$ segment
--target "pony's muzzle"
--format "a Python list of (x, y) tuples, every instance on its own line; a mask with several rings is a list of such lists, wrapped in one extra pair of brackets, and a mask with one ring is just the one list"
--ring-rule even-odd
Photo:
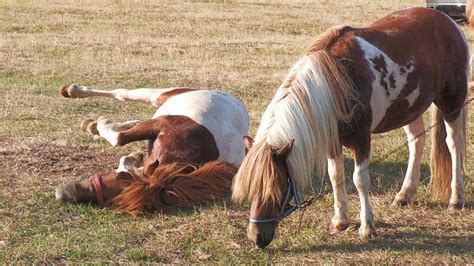
[(256, 245), (261, 249), (263, 249), (270, 244), (273, 239), (273, 235), (270, 237), (265, 237), (264, 235), (260, 234), (258, 234), (256, 238)]
[(247, 229), (247, 234), (248, 238), (254, 242), (260, 249), (263, 249), (271, 243), (274, 237), (275, 229), (275, 223), (270, 223), (263, 225), (249, 224), (248, 228)]
[(64, 187), (57, 187), (55, 192), (55, 196), (57, 200), (64, 201), (70, 201), (74, 202), (74, 200), (71, 196), (68, 189), (67, 190), (67, 186), (62, 186)]

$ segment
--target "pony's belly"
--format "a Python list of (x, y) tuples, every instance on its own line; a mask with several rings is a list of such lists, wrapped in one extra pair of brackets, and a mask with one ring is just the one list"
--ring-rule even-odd
[(226, 161), (239, 167), (245, 155), (245, 149), (242, 137), (248, 134), (249, 120), (247, 112), (242, 103), (230, 94), (216, 91), (204, 90), (199, 90), (178, 95), (171, 98), (164, 103), (155, 113), (154, 118), (165, 115), (181, 115), (189, 118), (208, 129), (213, 136), (219, 151), (219, 160)]

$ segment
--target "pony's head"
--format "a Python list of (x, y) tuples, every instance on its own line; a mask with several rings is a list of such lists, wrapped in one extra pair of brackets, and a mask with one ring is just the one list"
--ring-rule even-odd
[(101, 174), (97, 174), (90, 178), (77, 182), (68, 184), (57, 188), (56, 191), (56, 200), (67, 201), (77, 203), (95, 203), (101, 205), (108, 205), (110, 200), (118, 195), (133, 182), (134, 178), (129, 172), (121, 172), (111, 171)]
[(248, 150), (248, 153), (244, 159), (233, 181), (233, 200), (237, 202), (249, 201), (251, 206), (250, 211), (250, 222), (247, 229), (247, 235), (258, 247), (263, 248), (270, 244), (273, 239), (277, 225), (283, 210), (286, 206), (284, 195), (288, 189), (289, 172), (287, 164), (287, 158), (293, 146), (294, 140), (289, 140), (288, 143), (278, 148), (272, 147), (268, 144), (264, 142), (253, 145), (253, 142), (245, 142)]

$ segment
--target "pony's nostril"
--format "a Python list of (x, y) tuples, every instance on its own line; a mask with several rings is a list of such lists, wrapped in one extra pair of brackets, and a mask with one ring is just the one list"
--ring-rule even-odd
[(267, 246), (269, 245), (270, 241), (266, 241), (263, 236), (264, 235), (258, 234), (257, 233), (256, 242), (257, 246), (261, 249), (263, 249)]

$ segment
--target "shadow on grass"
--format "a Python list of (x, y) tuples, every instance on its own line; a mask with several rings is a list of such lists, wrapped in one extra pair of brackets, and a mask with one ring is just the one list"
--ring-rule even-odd
[[(284, 250), (278, 252), (296, 254), (308, 254), (308, 252), (332, 252), (355, 253), (371, 251), (388, 251), (411, 252), (426, 252), (435, 253), (441, 255), (455, 255), (462, 256), (468, 254), (473, 254), (474, 248), (472, 244), (474, 240), (474, 236), (454, 236), (455, 231), (451, 230), (453, 234), (445, 235), (430, 234), (425, 232), (436, 229), (429, 227), (416, 227), (421, 230), (410, 232), (405, 232), (395, 231), (388, 233), (384, 233), (380, 236), (370, 240), (365, 243), (361, 243), (357, 241), (347, 243), (314, 245), (309, 247)], [(384, 225), (393, 228), (402, 225)], [(379, 225), (380, 228), (384, 228), (384, 226)], [(447, 233), (451, 232), (447, 229)]]

